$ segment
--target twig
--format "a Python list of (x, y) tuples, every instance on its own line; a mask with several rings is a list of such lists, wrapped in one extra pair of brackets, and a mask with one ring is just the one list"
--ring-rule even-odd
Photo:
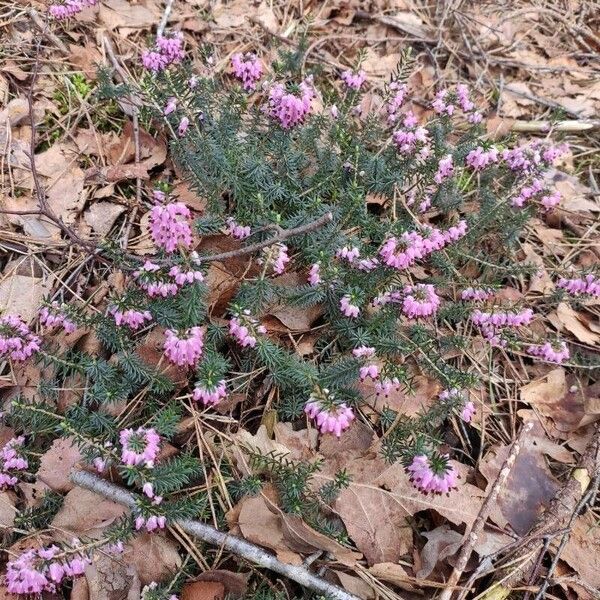
[(533, 422), (528, 422), (523, 426), (508, 455), (488, 495), (483, 503), (476, 519), (468, 535), (466, 542), (462, 547), (454, 568), (446, 584), (447, 586), (439, 596), (439, 600), (450, 600), (454, 589), (457, 585), (460, 578), (467, 565), (470, 556), (492, 508), (495, 504), (500, 491), (504, 485), (513, 467), (520, 450), (525, 434), (529, 432), (533, 426)]
[[(279, 561), (274, 555), (270, 554), (263, 549), (241, 538), (219, 531), (213, 527), (200, 522), (188, 519), (176, 519), (175, 523), (179, 525), (183, 531), (207, 543), (229, 551), (261, 567), (269, 569), (298, 583), (304, 587), (331, 598), (339, 600), (359, 600), (359, 598), (330, 583), (315, 575), (303, 566), (290, 565)], [(70, 477), (71, 481), (78, 486), (98, 494), (104, 497), (134, 509), (137, 505), (134, 495), (123, 488), (112, 483), (104, 480), (92, 473), (84, 471), (73, 471)]]
[(553, 131), (577, 133), (590, 131), (600, 127), (600, 120), (566, 120), (555, 123), (548, 121), (533, 120), (531, 121), (516, 121), (512, 123), (511, 130), (518, 132), (546, 132)]
[(174, 0), (166, 0), (164, 11), (160, 22), (157, 28), (157, 37), (163, 35), (170, 15), (171, 13), (174, 2)]
[(261, 249), (300, 234), (310, 232), (319, 228), (333, 219), (333, 214), (329, 211), (314, 221), (291, 229), (281, 231), (278, 235), (262, 241), (239, 249), (218, 254), (198, 257), (200, 262), (207, 262), (220, 261), (231, 258), (255, 252)]
[(51, 31), (49, 29), (40, 16), (36, 10), (32, 8), (29, 11), (29, 15), (36, 26), (44, 36), (58, 48), (62, 53), (66, 54), (70, 53), (68, 49), (62, 41)]

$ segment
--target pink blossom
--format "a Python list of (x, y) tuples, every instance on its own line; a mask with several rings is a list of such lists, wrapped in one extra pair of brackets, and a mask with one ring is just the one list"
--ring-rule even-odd
[(349, 428), (351, 423), (355, 418), (353, 410), (344, 403), (329, 406), (325, 406), (322, 400), (316, 399), (312, 395), (305, 407), (305, 411), (308, 416), (316, 421), (316, 424), (322, 434), (329, 433), (333, 433), (339, 438), (344, 430)]
[(290, 259), (288, 255), (288, 248), (285, 244), (277, 243), (270, 247), (264, 249), (267, 259), (266, 258), (267, 265), (273, 269), (274, 273), (279, 275), (283, 273), (287, 264), (289, 263)]
[(340, 309), (346, 317), (353, 318), (357, 318), (360, 312), (359, 307), (351, 303), (352, 299), (350, 295), (344, 295), (340, 301)]
[(150, 482), (146, 482), (143, 486), (142, 490), (145, 495), (150, 498), (154, 498), (154, 491), (153, 484)]
[(150, 533), (158, 529), (164, 529), (167, 523), (165, 515), (152, 515), (148, 517), (144, 517), (140, 515), (135, 518), (135, 529), (138, 530), (145, 528), (148, 533)]
[(570, 295), (577, 296), (584, 294), (596, 297), (600, 297), (600, 279), (591, 273), (583, 277), (568, 279), (564, 278), (560, 278), (557, 284), (558, 287), (566, 290)]
[(0, 317), (0, 357), (7, 356), (16, 361), (23, 361), (25, 360), (40, 350), (41, 341), (38, 336), (34, 335), (26, 324), (16, 315), (9, 314)]
[(194, 366), (198, 361), (202, 354), (203, 348), (203, 330), (197, 326), (191, 328), (184, 332), (182, 338), (173, 330), (167, 329), (165, 333), (166, 337), (164, 344), (164, 352), (169, 361), (180, 366)]
[(192, 244), (192, 235), (190, 223), (191, 214), (189, 210), (183, 203), (175, 202), (163, 206), (157, 205), (152, 208), (150, 218), (150, 229), (151, 235), (155, 244), (170, 253), (174, 252), (179, 246), (189, 248)]
[(250, 226), (242, 226), (236, 223), (232, 217), (227, 218), (227, 226), (226, 233), (231, 236), (237, 239), (244, 239), (251, 235), (251, 230)]
[(362, 345), (352, 350), (352, 355), (358, 358), (372, 358), (375, 354), (375, 348)]
[(438, 165), (438, 169), (434, 177), (434, 181), (440, 185), (444, 180), (453, 175), (454, 171), (453, 160), (452, 155), (449, 154), (440, 160)]
[(330, 114), (333, 119), (338, 119), (339, 115), (339, 111), (336, 105), (332, 105), (330, 108)]
[(124, 324), (134, 330), (138, 329), (141, 326), (143, 326), (145, 321), (152, 321), (152, 315), (148, 310), (141, 311), (133, 309), (129, 309), (123, 310), (114, 305), (109, 307), (108, 311), (112, 314), (117, 326)]
[(178, 133), (179, 137), (182, 137), (186, 133), (189, 126), (190, 122), (188, 117), (184, 116), (181, 120), (178, 126)]
[(243, 312), (235, 316), (230, 320), (229, 327), (229, 332), (242, 347), (249, 347), (254, 348), (257, 341), (257, 335), (266, 333), (266, 328), (263, 326), (258, 324), (258, 321), (250, 316), (250, 311), (244, 310)]
[[(399, 152), (405, 155), (411, 155), (418, 151), (423, 152), (423, 149), (428, 148), (430, 143), (429, 137), (429, 133), (426, 128), (418, 126), (418, 122), (412, 111), (408, 111), (404, 117), (403, 124), (403, 128), (396, 130), (391, 137)], [(421, 154), (422, 159), (427, 156)]]
[(61, 4), (53, 4), (49, 6), (48, 11), (50, 16), (58, 20), (63, 20), (74, 16), (79, 13), (87, 7), (96, 5), (99, 0), (66, 0)]
[(309, 272), (308, 281), (311, 286), (316, 286), (322, 281), (320, 275), (320, 263), (314, 263), (311, 267)]
[(205, 405), (215, 406), (224, 398), (227, 396), (226, 381), (221, 379), (216, 385), (205, 385), (198, 382), (194, 388), (193, 395), (194, 400), (201, 401)]
[(315, 94), (311, 79), (306, 79), (300, 85), (300, 97), (286, 91), (285, 87), (279, 83), (273, 85), (270, 90), (268, 104), (265, 110), (270, 117), (278, 121), (284, 129), (290, 129), (302, 123), (310, 112), (312, 100)]
[(240, 53), (233, 54), (231, 61), (233, 72), (236, 78), (242, 81), (243, 88), (247, 91), (256, 90), (256, 85), (262, 76), (263, 70), (261, 62), (255, 54), (249, 52), (244, 54)]
[(398, 118), (398, 113), (404, 102), (407, 90), (407, 86), (405, 84), (395, 81), (389, 85), (390, 90), (394, 92), (394, 94), (387, 103), (386, 108), (388, 115), (388, 123), (392, 124), (396, 122)]
[(433, 315), (438, 309), (440, 304), (440, 300), (436, 293), (433, 285), (427, 284), (417, 284), (413, 286), (406, 286), (404, 289), (405, 296), (402, 305), (402, 311), (407, 317), (412, 319), (422, 317), (427, 317)]
[(476, 408), (474, 402), (468, 401), (464, 406), (460, 414), (462, 420), (467, 423), (471, 423), (472, 419), (476, 412)]
[(512, 199), (512, 205), (518, 207), (522, 207), (528, 201), (532, 199), (537, 195), (543, 190), (543, 183), (541, 179), (536, 179), (532, 181), (531, 185), (526, 185), (521, 188), (517, 196)]
[(432, 107), (436, 113), (441, 115), (444, 114), (450, 116), (453, 114), (455, 107), (452, 103), (447, 103), (446, 98), (449, 92), (446, 90), (441, 90), (436, 93), (435, 99), (432, 103)]
[(494, 291), (490, 288), (479, 288), (469, 287), (464, 289), (461, 293), (461, 299), (468, 301), (484, 301), (489, 299), (494, 296)]
[(78, 326), (64, 314), (65, 305), (60, 305), (56, 302), (52, 302), (51, 306), (44, 306), (39, 312), (40, 323), (48, 327), (61, 326), (67, 334), (75, 331)]
[(383, 395), (387, 398), (392, 390), (398, 391), (400, 387), (400, 380), (396, 377), (391, 378), (383, 378), (376, 382), (375, 388), (377, 395)]
[(550, 341), (543, 344), (530, 345), (527, 350), (528, 354), (539, 357), (548, 362), (560, 364), (569, 359), (570, 353), (568, 348), (565, 342), (561, 342), (557, 344), (552, 344)]
[(550, 210), (556, 206), (560, 203), (562, 199), (562, 194), (558, 191), (554, 191), (554, 193), (543, 195), (540, 201), (542, 205), (546, 210)]
[(170, 97), (172, 98), (169, 98), (165, 107), (163, 110), (163, 116), (167, 116), (176, 110), (177, 106), (177, 99), (174, 97)]
[(360, 250), (356, 247), (350, 248), (346, 246), (337, 250), (335, 254), (336, 258), (344, 259), (351, 263), (360, 256)]
[(162, 270), (160, 266), (147, 260), (142, 267), (132, 273), (139, 286), (147, 292), (148, 296), (153, 297), (166, 297), (176, 295), (179, 289), (177, 283), (171, 280), (167, 279), (167, 274)]
[(377, 380), (379, 377), (379, 367), (374, 364), (369, 364), (360, 368), (359, 376), (361, 381), (363, 381), (367, 378), (371, 378), (373, 380)]
[(157, 36), (156, 44), (154, 48), (146, 50), (142, 53), (142, 63), (145, 68), (155, 73), (163, 70), (172, 64), (176, 64), (182, 61), (185, 57), (185, 53), (183, 50), (183, 34), (178, 32), (169, 37), (162, 35)]
[(441, 458), (442, 464), (437, 468), (433, 465), (431, 460), (425, 455), (421, 454), (414, 457), (412, 463), (406, 468), (410, 475), (410, 480), (414, 486), (425, 494), (430, 493), (438, 494), (447, 493), (457, 487), (457, 473), (454, 467), (447, 462), (447, 455)]
[(356, 263), (357, 268), (362, 271), (369, 272), (375, 269), (379, 266), (379, 262), (377, 258), (362, 258), (364, 259), (359, 259)]
[(121, 430), (119, 436), (120, 442), (122, 446), (121, 459), (124, 464), (130, 466), (134, 466), (143, 465), (148, 468), (152, 468), (160, 449), (160, 437), (156, 431), (152, 428), (139, 427), (137, 430), (129, 429)]
[(10, 438), (0, 450), (0, 490), (10, 487), (14, 487), (19, 481), (18, 477), (21, 471), (25, 471), (29, 465), (27, 460), (22, 453), (22, 447), (25, 441), (23, 436)]
[(344, 82), (348, 88), (358, 91), (366, 79), (366, 74), (362, 69), (356, 72), (351, 70), (347, 70), (341, 73), (341, 78)]
[(484, 151), (483, 147), (480, 146), (469, 152), (466, 158), (466, 164), (474, 170), (476, 171), (480, 171), (489, 166), (489, 165), (498, 161), (498, 152), (494, 147), (487, 151)]

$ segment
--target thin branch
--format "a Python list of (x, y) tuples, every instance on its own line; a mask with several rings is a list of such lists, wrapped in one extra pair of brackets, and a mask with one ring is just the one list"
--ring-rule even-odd
[[(174, 522), (179, 525), (183, 531), (209, 544), (226, 550), (249, 561), (258, 566), (269, 569), (294, 581), (307, 588), (325, 596), (339, 600), (359, 600), (359, 598), (311, 573), (307, 568), (281, 562), (274, 555), (270, 554), (263, 549), (243, 539), (220, 531), (206, 524), (188, 519), (178, 519)], [(73, 471), (70, 477), (72, 482), (77, 485), (130, 508), (135, 508), (137, 504), (134, 495), (123, 488), (105, 480), (92, 473), (84, 471)]]
[(500, 471), (488, 495), (483, 503), (476, 519), (467, 537), (466, 543), (462, 547), (454, 568), (446, 584), (447, 586), (439, 596), (439, 600), (450, 600), (453, 591), (457, 585), (459, 580), (467, 565), (468, 561), (491, 510), (495, 505), (500, 491), (504, 485), (513, 467), (520, 450), (525, 434), (529, 432), (533, 426), (533, 422), (528, 422), (523, 427), (520, 432), (500, 470)]
[(157, 28), (157, 37), (163, 35), (170, 15), (171, 13), (174, 2), (174, 0), (166, 0), (164, 11), (160, 22)]
[(69, 54), (69, 50), (65, 45), (60, 38), (59, 38), (48, 28), (47, 23), (44, 22), (37, 11), (33, 8), (29, 10), (29, 15), (36, 26), (40, 31), (44, 37), (45, 37), (51, 42), (64, 54)]
[(291, 237), (316, 230), (333, 219), (333, 214), (329, 211), (314, 221), (308, 223), (291, 229), (281, 231), (278, 235), (245, 247), (235, 250), (213, 255), (203, 256), (199, 258), (200, 262), (209, 262), (220, 261), (231, 258), (236, 257), (255, 252), (269, 246), (285, 240)]

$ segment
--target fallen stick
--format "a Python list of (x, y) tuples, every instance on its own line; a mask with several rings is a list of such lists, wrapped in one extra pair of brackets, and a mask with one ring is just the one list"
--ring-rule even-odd
[(465, 569), (477, 541), (492, 508), (495, 504), (500, 491), (504, 485), (513, 467), (520, 450), (524, 435), (530, 431), (533, 426), (533, 422), (528, 422), (523, 426), (508, 455), (502, 466), (498, 475), (488, 495), (483, 503), (478, 515), (462, 547), (454, 568), (446, 584), (447, 586), (439, 596), (439, 600), (450, 600), (461, 576)]
[[(307, 568), (281, 562), (274, 556), (258, 546), (236, 536), (222, 532), (204, 523), (188, 519), (179, 519), (174, 521), (187, 533), (207, 543), (228, 551), (249, 561), (258, 566), (271, 570), (292, 580), (306, 588), (333, 599), (340, 600), (360, 600), (359, 598), (311, 573)], [(89, 490), (115, 502), (131, 508), (136, 508), (136, 501), (134, 495), (125, 489), (105, 480), (90, 472), (80, 470), (72, 472), (70, 478), (73, 483), (82, 488)]]

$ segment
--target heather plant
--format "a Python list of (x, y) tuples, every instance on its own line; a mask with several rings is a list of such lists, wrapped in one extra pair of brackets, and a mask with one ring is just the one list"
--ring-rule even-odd
[[(177, 434), (185, 413), (193, 406), (210, 414), (233, 392), (256, 404), (271, 398), (280, 419), (341, 439), (359, 420), (380, 436), (384, 459), (402, 462), (414, 486), (425, 494), (450, 494), (461, 483), (450, 459), (459, 456), (443, 444), (446, 425), (456, 416), (467, 428), (480, 410), (469, 393), (482, 383), (468, 351), (476, 338), (488, 344), (491, 363), (505, 352), (575, 368), (589, 359), (534, 325), (554, 303), (600, 296), (600, 281), (595, 273), (556, 272), (557, 292), (532, 307), (504, 299), (502, 288), (537, 269), (515, 261), (520, 233), (533, 216), (550, 211), (561, 199), (548, 183), (547, 171), (567, 148), (545, 140), (521, 146), (488, 142), (476, 104), (463, 84), (437, 93), (431, 105), (432, 117), (422, 120), (409, 109), (411, 60), (407, 54), (383, 91), (383, 108), (365, 114), (360, 103), (367, 79), (359, 64), (341, 74), (336, 85), (320, 84), (318, 75), (300, 75), (300, 53), (285, 53), (271, 66), (254, 53), (234, 54), (229, 73), (215, 72), (209, 60), (201, 73), (193, 72), (178, 34), (164, 34), (140, 58), (142, 74), (137, 85), (112, 85), (110, 73), (103, 73), (99, 99), (136, 95), (144, 122), (169, 133), (171, 153), (179, 171), (207, 207), (200, 215), (174, 196), (170, 181), (159, 181), (146, 194), (149, 230), (157, 252), (140, 259), (105, 239), (97, 251), (105, 259), (104, 276), (121, 274), (124, 284), (98, 305), (67, 297), (46, 303), (36, 325), (24, 323), (17, 315), (5, 315), (0, 322), (0, 354), (14, 364), (27, 360), (39, 361), (52, 376), (37, 402), (16, 399), (5, 418), (25, 435), (12, 439), (0, 451), (0, 487), (15, 486), (37, 454), (57, 436), (73, 438), (91, 468), (102, 475), (117, 474), (137, 493), (137, 508), (92, 546), (117, 551), (134, 530), (156, 531), (176, 518), (204, 516), (210, 493), (182, 494), (180, 490), (203, 479), (202, 460), (194, 449), (166, 459), (160, 452)], [(346, 543), (345, 533), (322, 511), (349, 482), (343, 471), (323, 490), (310, 485), (319, 463), (296, 464), (282, 456), (247, 449), (254, 474), (239, 480), (230, 464), (223, 467), (232, 497), (254, 493), (269, 479), (279, 491), (283, 510), (301, 515), (314, 527)], [(81, 574), (90, 547), (78, 541), (70, 547), (29, 550), (9, 563), (7, 582), (12, 593), (51, 591), (65, 578)], [(269, 330), (263, 319), (275, 305), (303, 309), (320, 306), (318, 333), (310, 354), (299, 355), (292, 338)], [(209, 312), (208, 264), (241, 256), (250, 260), (228, 307)], [(391, 393), (410, 394), (414, 377), (422, 372), (438, 380), (442, 390), (431, 408), (411, 417), (394, 412), (385, 402)], [(86, 382), (80, 401), (59, 415), (52, 391), (74, 374)], [(60, 328), (69, 334), (85, 328), (99, 342), (93, 351), (56, 345), (52, 334)], [(211, 255), (211, 236), (229, 236), (233, 250)], [(147, 360), (148, 336), (160, 340), (161, 359)], [(134, 409), (115, 416), (107, 407), (134, 399)], [(69, 4), (51, 10), (60, 19), (76, 6)], [(298, 273), (305, 283), (290, 286), (289, 272)]]

